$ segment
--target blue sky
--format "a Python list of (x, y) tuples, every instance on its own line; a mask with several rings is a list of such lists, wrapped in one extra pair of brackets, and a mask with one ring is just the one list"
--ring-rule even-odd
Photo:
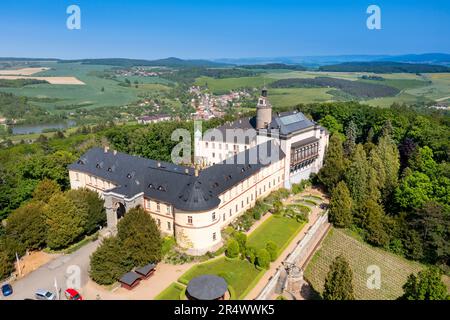
[[(287, 56), (359, 54), (393, 54), (439, 52), (450, 53), (450, 0), (416, 0), (272, 0), (248, 1), (227, 0), (194, 1), (158, 0), (129, 0), (125, 1), (107, 0), (0, 0), (0, 56), (77, 58), (119, 57), (152, 59), (173, 56), (184, 58), (226, 58)], [(371, 3), (381, 7), (382, 30), (369, 30), (366, 26), (366, 9)], [(81, 8), (81, 30), (67, 30), (66, 25), (66, 8), (74, 3)]]

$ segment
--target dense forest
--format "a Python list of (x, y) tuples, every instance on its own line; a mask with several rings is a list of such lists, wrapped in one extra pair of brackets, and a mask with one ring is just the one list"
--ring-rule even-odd
[(385, 61), (373, 62), (349, 62), (338, 64), (332, 65), (328, 65), (319, 67), (319, 71), (338, 72), (362, 72), (385, 73), (429, 73), (450, 72), (450, 68), (446, 66), (414, 63), (389, 62)]
[(180, 83), (185, 84), (192, 84), (197, 78), (202, 76), (215, 78), (216, 79), (230, 78), (243, 77), (251, 77), (259, 74), (259, 72), (248, 70), (236, 68), (213, 68), (195, 67), (190, 68), (185, 68), (169, 73), (161, 75), (161, 77), (171, 81)]
[(345, 93), (357, 99), (369, 99), (373, 98), (394, 96), (400, 92), (398, 89), (389, 86), (369, 83), (360, 81), (353, 81), (327, 77), (317, 77), (312, 79), (306, 78), (307, 79), (295, 78), (277, 80), (269, 85), (273, 88), (326, 88), (331, 87), (339, 89)]
[(408, 107), (395, 105), (388, 109), (377, 109), (354, 103), (342, 103), (301, 106), (300, 109), (327, 128), (331, 135), (324, 166), (316, 178), (316, 182), (323, 184), (331, 195), (330, 210), (330, 220), (335, 226), (349, 228), (360, 234), (368, 243), (381, 247), (410, 259), (437, 265), (447, 272), (449, 263), (450, 203), (450, 167), (449, 163), (450, 149), (450, 118), (448, 114), (436, 112), (429, 114), (417, 112)]

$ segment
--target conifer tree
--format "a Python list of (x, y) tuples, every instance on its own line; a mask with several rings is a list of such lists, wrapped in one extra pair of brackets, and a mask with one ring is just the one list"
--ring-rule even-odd
[(326, 277), (324, 287), (323, 298), (326, 300), (354, 300), (353, 279), (353, 273), (347, 260), (341, 255), (335, 258), (331, 265)]
[(356, 147), (351, 160), (351, 163), (345, 173), (345, 180), (351, 195), (352, 199), (354, 200), (357, 207), (360, 206), (363, 201), (367, 195), (367, 187), (369, 168), (368, 162), (366, 158), (366, 154), (361, 144), (358, 144)]
[(329, 143), (328, 148), (326, 152), (324, 164), (318, 175), (320, 181), (330, 190), (334, 188), (334, 187), (341, 179), (345, 169), (345, 164), (344, 153), (343, 149), (342, 142), (337, 135), (331, 135)]
[(346, 228), (350, 227), (352, 223), (352, 200), (347, 186), (344, 181), (340, 181), (337, 185), (332, 192), (330, 204), (329, 209), (329, 220), (335, 227)]

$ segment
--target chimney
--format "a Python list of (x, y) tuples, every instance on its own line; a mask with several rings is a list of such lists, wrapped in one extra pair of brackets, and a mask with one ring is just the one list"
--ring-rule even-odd
[(161, 167), (161, 163), (159, 162), (157, 162), (157, 167), (160, 168)]
[(185, 168), (185, 174), (189, 174), (189, 169), (187, 168)]
[(197, 168), (195, 168), (195, 177), (198, 177), (199, 175), (199, 169)]
[(117, 150), (114, 150), (113, 153), (115, 155), (117, 155)]
[(104, 153), (107, 153), (109, 149), (109, 147), (108, 146), (104, 146)]

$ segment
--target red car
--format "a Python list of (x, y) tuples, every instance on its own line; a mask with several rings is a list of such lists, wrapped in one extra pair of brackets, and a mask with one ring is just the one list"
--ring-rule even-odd
[(82, 296), (74, 289), (68, 288), (64, 293), (67, 300), (83, 300)]

